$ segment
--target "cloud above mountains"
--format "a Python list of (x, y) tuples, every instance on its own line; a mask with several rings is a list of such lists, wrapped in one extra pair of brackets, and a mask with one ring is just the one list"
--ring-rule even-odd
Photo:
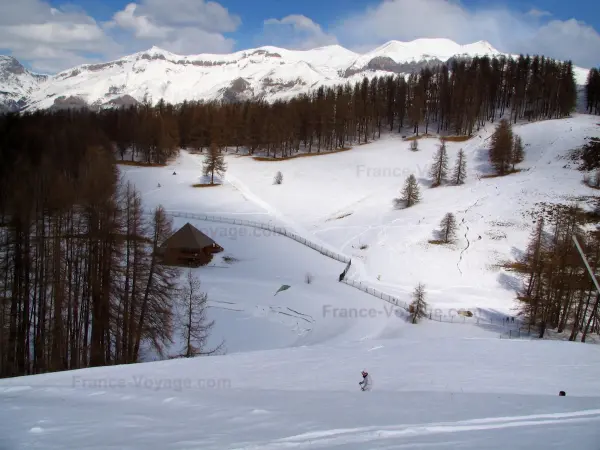
[[(383, 0), (376, 4), (348, 15), (342, 12), (336, 23), (320, 24), (311, 18), (301, 14), (265, 18), (262, 30), (258, 30), (253, 44), (282, 46), (287, 48), (308, 49), (331, 44), (339, 44), (358, 52), (368, 51), (390, 40), (412, 40), (418, 38), (447, 38), (463, 44), (486, 40), (499, 50), (510, 53), (542, 54), (559, 59), (571, 59), (579, 66), (588, 67), (600, 65), (600, 34), (591, 26), (577, 19), (557, 20), (550, 12), (535, 8), (522, 12), (491, 4), (478, 9), (468, 9), (456, 0)], [(33, 69), (42, 72), (54, 72), (83, 63), (109, 60), (156, 45), (172, 52), (184, 54), (203, 53), (227, 53), (247, 46), (230, 36), (242, 27), (243, 14), (231, 12), (215, 0), (137, 0), (112, 13), (109, 20), (100, 22), (79, 7), (72, 5), (54, 8), (46, 0), (20, 0), (0, 3), (0, 53), (7, 51), (19, 59), (29, 62)]]

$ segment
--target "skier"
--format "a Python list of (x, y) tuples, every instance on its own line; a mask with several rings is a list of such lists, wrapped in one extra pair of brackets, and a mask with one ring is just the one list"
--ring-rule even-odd
[(368, 373), (364, 370), (362, 371), (363, 381), (359, 382), (362, 391), (370, 391), (372, 386), (372, 382), (371, 378)]

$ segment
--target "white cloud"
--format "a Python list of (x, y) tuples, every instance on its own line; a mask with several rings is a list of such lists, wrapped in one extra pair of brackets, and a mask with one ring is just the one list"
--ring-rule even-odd
[(143, 0), (126, 5), (123, 10), (117, 11), (109, 22), (100, 24), (77, 5), (51, 6), (47, 0), (0, 0), (0, 53), (5, 49), (18, 59), (28, 64), (36, 71), (51, 73), (70, 68), (79, 64), (111, 60), (155, 45), (177, 53), (215, 52), (220, 53), (232, 51), (235, 42), (223, 34), (237, 30), (242, 20), (216, 2), (201, 0)]
[(178, 53), (216, 52), (218, 53), (232, 51), (235, 42), (231, 39), (225, 37), (223, 33), (235, 31), (239, 27), (241, 20), (238, 16), (230, 14), (227, 9), (215, 2), (200, 0), (143, 0), (139, 3), (130, 3), (122, 10), (115, 13), (111, 21), (104, 25), (107, 30), (119, 29), (129, 32), (138, 40), (134, 46), (141, 48), (156, 45), (170, 51)]
[(572, 59), (576, 65), (587, 67), (600, 63), (600, 34), (591, 27), (574, 19), (565, 21), (554, 20), (547, 23), (542, 20), (547, 14), (538, 10), (522, 13), (510, 10), (504, 7), (489, 5), (481, 9), (468, 10), (460, 2), (452, 0), (385, 0), (335, 24), (330, 30), (344, 45), (356, 49), (364, 49), (367, 45), (372, 48), (390, 40), (410, 40), (418, 38), (449, 38), (463, 45), (485, 39), (499, 50), (510, 53), (540, 53), (550, 57), (562, 59)]
[(94, 19), (81, 11), (73, 9), (54, 8), (42, 0), (20, 0), (11, 2), (4, 1), (0, 3), (0, 48), (9, 49), (16, 58), (30, 62), (33, 69), (43, 72), (52, 72), (93, 60), (88, 55), (97, 53), (110, 54), (119, 47), (104, 32)]
[(264, 21), (264, 33), (262, 38), (269, 40), (272, 45), (284, 46), (288, 48), (303, 49), (309, 49), (338, 43), (337, 39), (334, 35), (324, 32), (321, 26), (306, 16), (294, 14), (296, 15), (289, 15), (281, 19), (270, 18)]

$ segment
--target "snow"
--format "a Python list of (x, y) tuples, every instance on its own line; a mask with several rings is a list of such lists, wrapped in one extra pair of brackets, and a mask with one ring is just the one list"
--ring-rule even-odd
[[(444, 61), (456, 55), (476, 56), (501, 54), (484, 40), (463, 46), (447, 39), (418, 39), (410, 42), (392, 41), (362, 56), (335, 44), (306, 51), (297, 51), (268, 46), (226, 54), (180, 55), (155, 47), (103, 64), (78, 66), (50, 77), (47, 82), (37, 84), (27, 91), (27, 108), (32, 110), (50, 108), (58, 97), (76, 97), (92, 105), (101, 106), (128, 95), (141, 102), (146, 95), (154, 104), (161, 99), (173, 104), (194, 100), (220, 100), (236, 80), (242, 79), (247, 83), (246, 88), (236, 94), (241, 99), (261, 97), (268, 101), (291, 98), (299, 94), (309, 92), (318, 86), (332, 86), (361, 81), (364, 77), (385, 76), (391, 72), (366, 70), (368, 63), (375, 57), (387, 57), (398, 63), (408, 63), (436, 59)], [(575, 68), (577, 83), (582, 85), (586, 83), (587, 69)], [(9, 84), (19, 85), (15, 80), (9, 80)]]
[(46, 76), (33, 73), (24, 68), (15, 58), (7, 56), (0, 55), (0, 112), (3, 105), (9, 106), (11, 110), (19, 101), (24, 100), (39, 88), (46, 80)]
[[(121, 165), (123, 178), (136, 184), (148, 209), (161, 204), (173, 214), (176, 228), (189, 220), (225, 248), (208, 267), (194, 269), (209, 297), (209, 317), (217, 321), (209, 345), (225, 340), (228, 354), (209, 358), (177, 359), (0, 380), (0, 447), (59, 449), (249, 449), (328, 448), (361, 449), (423, 448), (450, 449), (561, 449), (596, 450), (600, 441), (600, 349), (597, 345), (553, 340), (514, 339), (520, 323), (502, 323), (502, 318), (513, 314), (515, 278), (493, 265), (515, 257), (524, 248), (533, 223), (527, 213), (538, 202), (560, 203), (593, 192), (581, 183), (582, 176), (564, 157), (598, 131), (598, 117), (577, 115), (572, 118), (514, 126), (527, 148), (522, 172), (502, 178), (480, 178), (489, 171), (484, 149), (493, 127), (487, 127), (466, 143), (447, 143), (452, 162), (461, 147), (467, 155), (469, 176), (465, 185), (428, 188), (425, 179), (438, 141), (422, 138), (417, 154), (408, 150), (409, 143), (394, 135), (336, 154), (266, 162), (239, 155), (227, 155), (228, 171), (222, 187), (192, 188), (201, 177), (201, 155), (184, 152), (168, 167), (141, 168)], [(431, 309), (454, 315), (454, 323), (429, 321), (412, 326), (393, 306), (337, 280), (345, 265), (284, 236), (244, 225), (242, 219), (280, 226), (353, 258), (349, 278), (408, 300), (417, 282), (425, 282)], [(409, 173), (415, 173), (422, 185), (423, 202), (407, 210), (393, 210), (392, 201)], [(444, 213), (455, 212), (461, 224), (458, 242), (448, 247), (427, 244)], [(232, 224), (180, 217), (185, 212), (237, 220)], [(374, 379), (372, 392), (359, 391), (360, 372), (365, 368)], [(480, 319), (457, 319), (457, 308), (474, 310)], [(281, 170), (284, 184), (273, 185), (273, 175)], [(178, 336), (168, 353), (175, 354), (180, 346)], [(315, 277), (309, 285), (304, 281), (307, 272)], [(292, 287), (274, 295), (283, 283)], [(238, 260), (227, 264), (223, 255)]]
[[(600, 362), (598, 348), (575, 343), (500, 340), (494, 337), (474, 339), (454, 333), (468, 329), (456, 326), (444, 336), (431, 334), (433, 327), (426, 325), (416, 327), (405, 324), (401, 340), (374, 341), (235, 354), (216, 357), (90, 369), (0, 381), (1, 405), (0, 435), (8, 448), (81, 449), (244, 449), (329, 448), (362, 449), (366, 448), (515, 449), (562, 449), (566, 444), (582, 450), (596, 450), (600, 437), (600, 391), (595, 368)], [(367, 367), (375, 383), (373, 392), (359, 392), (360, 370)], [(567, 397), (558, 397), (558, 390), (566, 390)]]
[(352, 67), (359, 69), (365, 67), (374, 57), (387, 57), (398, 63), (425, 61), (435, 59), (446, 61), (454, 56), (463, 55), (472, 57), (477, 56), (498, 56), (502, 54), (488, 43), (484, 41), (466, 45), (460, 45), (451, 40), (438, 38), (439, 39), (418, 39), (409, 42), (391, 41), (359, 57)]
[[(469, 179), (463, 186), (429, 187), (428, 171), (439, 141), (432, 138), (420, 139), (420, 152), (410, 152), (409, 143), (394, 134), (373, 143), (339, 153), (279, 161), (255, 161), (251, 156), (227, 155), (228, 169), (223, 186), (197, 189), (190, 187), (201, 179), (202, 156), (185, 152), (168, 168), (122, 167), (124, 177), (137, 185), (148, 208), (162, 204), (172, 213), (217, 216), (239, 221), (235, 224), (192, 221), (240, 261), (227, 266), (218, 257), (214, 264), (223, 267), (198, 270), (211, 297), (238, 311), (218, 313), (246, 317), (242, 324), (265, 339), (245, 340), (246, 330), (228, 337), (228, 325), (216, 337), (228, 339), (230, 352), (264, 348), (271, 332), (262, 333), (262, 325), (273, 329), (273, 323), (284, 323), (281, 335), (269, 344), (269, 348), (315, 343), (361, 335), (376, 338), (390, 333), (390, 321), (374, 321), (360, 328), (332, 327), (319, 308), (326, 304), (370, 307), (377, 299), (336, 281), (345, 265), (285, 237), (269, 231), (244, 227), (243, 220), (286, 228), (311, 242), (353, 259), (347, 279), (398, 298), (403, 303), (409, 303), (416, 284), (425, 282), (428, 300), (435, 316), (455, 316), (462, 308), (493, 322), (514, 314), (516, 293), (521, 281), (500, 266), (517, 258), (525, 250), (539, 203), (565, 203), (594, 192), (582, 183), (582, 173), (567, 165), (566, 155), (598, 132), (597, 117), (576, 114), (573, 118), (518, 125), (513, 130), (524, 139), (527, 159), (520, 165), (522, 172), (499, 178), (482, 178), (490, 173), (486, 146), (494, 127), (490, 124), (467, 142), (447, 144), (451, 167), (460, 148), (466, 152)], [(392, 203), (409, 174), (415, 174), (421, 185), (422, 202), (407, 210), (394, 210)], [(447, 211), (455, 214), (459, 227), (456, 240), (451, 246), (429, 244)], [(287, 307), (311, 317), (307, 320), (283, 315)], [(282, 185), (273, 185), (273, 176), (280, 170), (284, 176)], [(272, 297), (281, 284), (291, 284), (294, 288)], [(313, 285), (304, 284), (305, 274), (310, 272), (316, 277)], [(182, 226), (186, 219), (177, 216), (175, 225)], [(241, 280), (232, 286), (229, 280)]]

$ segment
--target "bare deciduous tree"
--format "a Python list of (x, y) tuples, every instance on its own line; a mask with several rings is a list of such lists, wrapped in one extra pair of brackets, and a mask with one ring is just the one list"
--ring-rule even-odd
[(209, 321), (206, 314), (208, 307), (208, 295), (201, 291), (201, 283), (199, 279), (194, 276), (191, 270), (189, 270), (179, 296), (179, 317), (182, 337), (184, 346), (180, 355), (183, 357), (191, 357), (216, 354), (221, 352), (224, 347), (224, 341), (215, 348), (210, 350), (206, 348), (210, 334), (215, 322)]

